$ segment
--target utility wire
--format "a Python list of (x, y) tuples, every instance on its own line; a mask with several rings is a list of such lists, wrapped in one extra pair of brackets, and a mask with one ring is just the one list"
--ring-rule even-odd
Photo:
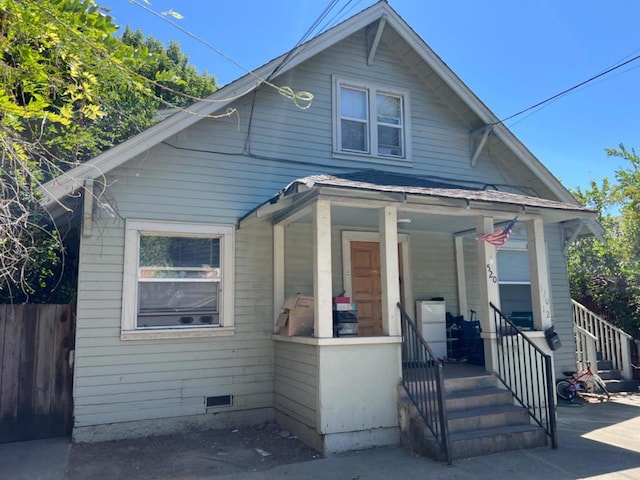
[(282, 60), (275, 68), (267, 78), (269, 80), (288, 62), (293, 55), (295, 50), (302, 44), (306, 41), (313, 31), (335, 6), (339, 0), (331, 0), (324, 10), (303, 35), (294, 46), (290, 49)]
[(503, 124), (507, 121), (539, 107), (545, 104), (553, 101), (605, 75), (614, 71), (639, 59), (640, 59), (640, 55), (636, 55), (630, 59), (604, 71), (559, 93), (548, 98), (501, 120), (492, 123), (489, 125), (494, 125)]
[(304, 110), (310, 108), (312, 102), (314, 97), (312, 93), (304, 91), (294, 91), (291, 87), (285, 86), (278, 86), (273, 84), (267, 79), (262, 78), (253, 71), (246, 68), (232, 58), (226, 55), (220, 50), (200, 37), (179, 25), (157, 12), (136, 0), (130, 0), (130, 2), (166, 22), (196, 41), (202, 44), (246, 72), (260, 82), (271, 87), (283, 96), (289, 99), (299, 108)]
[[(509, 124), (511, 128), (518, 124), (535, 114), (539, 111), (560, 99), (556, 98), (532, 111), (529, 111), (528, 114), (520, 118), (514, 122)], [(628, 68), (628, 69), (618, 72), (613, 76), (609, 78), (600, 78), (599, 81), (592, 85), (596, 85), (611, 79), (627, 73), (633, 70), (640, 68), (640, 65), (636, 65)]]
[[(297, 49), (310, 37), (312, 32), (320, 23), (323, 20), (328, 16), (330, 10), (328, 7), (319, 18), (314, 22), (313, 27), (309, 29), (307, 33), (303, 36), (293, 49), (289, 51), (278, 67), (274, 70), (270, 76), (272, 76), (297, 54), (303, 51), (305, 47), (304, 44), (300, 50)], [(323, 25), (318, 28), (318, 35), (333, 27), (333, 23), (339, 16), (344, 15), (344, 11), (349, 11), (359, 4), (361, 0), (358, 0), (355, 4), (350, 7), (351, 4), (353, 4), (354, 0), (348, 0), (346, 4), (332, 17)], [(338, 1), (332, 0), (331, 8), (333, 8)], [(349, 6), (349, 10), (347, 10)]]

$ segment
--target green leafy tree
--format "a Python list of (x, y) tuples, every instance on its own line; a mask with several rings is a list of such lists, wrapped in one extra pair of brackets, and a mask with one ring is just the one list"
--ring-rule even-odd
[(215, 79), (207, 74), (199, 75), (174, 43), (166, 49), (152, 38), (144, 39), (141, 33), (125, 32), (126, 40), (115, 36), (117, 27), (104, 9), (91, 0), (0, 0), (0, 194), (0, 297), (23, 301), (38, 289), (55, 285), (58, 281), (62, 264), (63, 238), (39, 205), (38, 189), (44, 182), (141, 131), (153, 123), (156, 110), (162, 106), (182, 106), (215, 90)]
[(166, 49), (161, 42), (151, 36), (145, 36), (141, 30), (132, 30), (128, 25), (120, 37), (123, 43), (146, 55), (147, 59), (144, 63), (140, 65), (136, 72), (144, 78), (156, 80), (152, 86), (154, 98), (161, 101), (160, 107), (165, 106), (173, 106), (182, 107), (213, 92), (216, 87), (215, 78), (204, 72), (199, 72), (193, 65), (189, 64), (189, 57), (180, 50), (179, 44), (175, 41), (170, 41)]
[(599, 219), (605, 230), (605, 244), (594, 238), (583, 238), (569, 249), (568, 263), (572, 296), (580, 301), (592, 301), (604, 312), (624, 329), (640, 339), (640, 211), (640, 158), (633, 149), (628, 151), (623, 144), (617, 149), (607, 149), (607, 156), (625, 159), (625, 166), (615, 171), (615, 181), (612, 185), (606, 177), (600, 186), (593, 181), (587, 190), (578, 189), (573, 193), (582, 204), (598, 209)]

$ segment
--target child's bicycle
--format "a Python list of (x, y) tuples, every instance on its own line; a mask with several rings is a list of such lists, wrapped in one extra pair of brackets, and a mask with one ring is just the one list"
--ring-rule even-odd
[(609, 399), (610, 395), (602, 378), (591, 370), (590, 363), (587, 363), (587, 369), (579, 373), (573, 372), (563, 372), (568, 378), (556, 382), (556, 392), (559, 397), (570, 402), (580, 393), (584, 393), (591, 392), (590, 384), (592, 385), (593, 393), (604, 393)]

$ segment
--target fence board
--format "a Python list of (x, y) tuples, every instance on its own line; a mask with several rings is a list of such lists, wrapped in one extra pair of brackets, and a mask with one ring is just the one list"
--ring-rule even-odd
[(75, 335), (75, 331), (73, 317), (73, 310), (67, 306), (56, 306), (56, 317), (55, 340), (54, 345), (58, 346), (54, 351), (54, 364), (58, 366), (53, 372), (54, 373), (53, 398), (59, 399), (55, 405), (56, 408), (51, 411), (50, 418), (52, 422), (52, 428), (63, 431), (67, 434), (71, 434), (73, 406), (72, 393), (72, 374), (73, 370), (69, 363), (69, 351), (74, 349)]
[(9, 441), (14, 438), (18, 431), (17, 424), (17, 406), (18, 388), (20, 369), (20, 346), (22, 339), (22, 320), (24, 309), (20, 309), (6, 308), (2, 319), (5, 323), (4, 349), (2, 363), (2, 384), (0, 387), (0, 442), (5, 441)]
[(19, 427), (18, 436), (18, 441), (28, 440), (34, 438), (35, 424), (34, 405), (33, 398), (34, 398), (36, 354), (36, 336), (38, 316), (38, 305), (24, 305), (24, 309), (22, 317), (22, 336), (20, 344), (19, 375), (17, 397), (17, 423)]
[(72, 369), (68, 362), (69, 353), (74, 347), (75, 322), (73, 305), (0, 305), (0, 415), (0, 443), (69, 435), (72, 427)]

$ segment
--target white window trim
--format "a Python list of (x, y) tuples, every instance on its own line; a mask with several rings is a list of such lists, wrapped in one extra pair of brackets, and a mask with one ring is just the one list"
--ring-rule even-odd
[[(235, 225), (219, 225), (127, 219), (125, 229), (125, 241), (122, 302), (121, 340), (188, 338), (208, 336), (226, 336), (234, 334), (234, 271)], [(182, 236), (196, 238), (220, 237), (221, 250), (220, 267), (222, 274), (220, 306), (219, 305), (220, 324), (204, 327), (188, 327), (136, 328), (138, 277), (137, 273), (139, 260), (139, 237), (141, 233), (153, 235), (172, 236)]]
[[(360, 159), (374, 163), (392, 165), (410, 165), (412, 156), (411, 127), (410, 90), (341, 77), (332, 75), (332, 114), (333, 158)], [(367, 113), (368, 136), (369, 144), (368, 152), (362, 152), (346, 151), (341, 148), (340, 121), (340, 86), (358, 89), (367, 90), (369, 103)], [(403, 156), (396, 156), (378, 154), (377, 123), (372, 114), (371, 105), (375, 102), (376, 92), (393, 96), (398, 96), (402, 98), (403, 110), (402, 126)]]

